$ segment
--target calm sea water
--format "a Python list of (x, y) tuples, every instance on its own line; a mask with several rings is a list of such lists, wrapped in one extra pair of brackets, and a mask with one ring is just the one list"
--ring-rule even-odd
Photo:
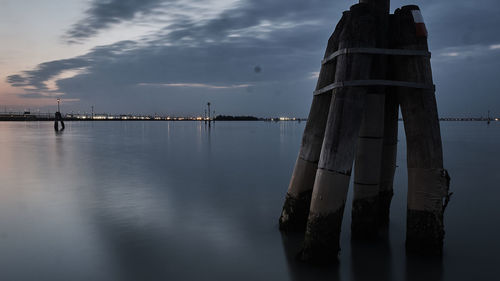
[(406, 280), (488, 280), (500, 274), (500, 202), (500, 122), (490, 124), (475, 122), (445, 122), (441, 123), (446, 167), (452, 178), (451, 187), (454, 195), (445, 215), (446, 235), (443, 259), (425, 259), (406, 256), (404, 251), (406, 191), (406, 163), (404, 135), (401, 128), (395, 190), (389, 231), (372, 243), (350, 242), (350, 205), (346, 209), (342, 234), (340, 264), (326, 267), (311, 267), (295, 261), (294, 256), (300, 247), (301, 236), (281, 236), (277, 223), (305, 123), (219, 122), (210, 129), (197, 122), (68, 122), (65, 132), (56, 135), (50, 122), (0, 122), (0, 280), (94, 280)]

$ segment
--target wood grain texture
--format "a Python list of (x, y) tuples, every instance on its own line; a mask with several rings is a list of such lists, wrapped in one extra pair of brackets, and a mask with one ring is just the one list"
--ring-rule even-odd
[[(324, 136), (325, 128), (329, 110), (332, 95), (331, 91), (323, 95), (314, 95), (304, 132), (298, 158), (292, 174), (284, 204), (279, 221), (280, 230), (285, 231), (301, 231), (305, 230), (316, 171)], [(329, 84), (334, 82), (336, 69), (336, 59), (326, 64), (322, 64), (316, 87), (316, 91)], [(338, 49), (340, 34), (343, 29), (346, 16), (344, 14), (336, 27), (328, 42), (324, 56), (324, 58), (328, 57)]]
[[(439, 120), (434, 90), (421, 89), (401, 88), (397, 91), (403, 117), (407, 142), (407, 161), (409, 177), (408, 188), (408, 198), (412, 199), (412, 205), (408, 205), (407, 220), (406, 247), (408, 251), (429, 254), (442, 254), (444, 232), (443, 213), (445, 207), (414, 210), (412, 206), (442, 206), (442, 200), (448, 196), (449, 178), (444, 179), (440, 177), (447, 177), (447, 173), (443, 168), (443, 156)], [(398, 48), (405, 49), (428, 50), (427, 38), (418, 34), (416, 24), (412, 14), (412, 10), (419, 10), (418, 6), (403, 6), (395, 12), (398, 28), (394, 42)], [(430, 59), (425, 57), (403, 57), (392, 64), (392, 74), (395, 79), (429, 84), (433, 83)], [(413, 175), (425, 170), (430, 174), (435, 175), (436, 179), (423, 178)], [(436, 202), (416, 202), (419, 200), (427, 200)], [(445, 185), (431, 183), (445, 182)]]
[[(335, 89), (330, 109), (314, 187), (310, 212), (301, 257), (304, 261), (314, 261), (336, 256), (339, 249), (339, 241), (342, 217), (344, 205), (337, 202), (345, 202), (347, 196), (348, 180), (336, 181), (322, 180), (322, 175), (335, 178), (335, 174), (349, 178), (351, 174), (352, 166), (355, 154), (355, 148), (364, 108), (366, 94), (369, 90), (365, 87), (348, 87)], [(351, 7), (343, 30), (340, 36), (339, 48), (362, 47), (376, 47), (375, 19), (369, 5), (363, 4), (358, 4)], [(338, 57), (335, 82), (343, 81), (371, 79), (373, 56), (365, 54), (353, 54)], [(320, 194), (335, 194), (334, 198), (328, 197), (324, 198)], [(325, 173), (320, 173), (319, 170), (325, 170)], [(333, 184), (322, 184), (330, 182)], [(322, 200), (316, 203), (315, 200)], [(333, 204), (337, 208), (332, 208)], [(323, 206), (331, 206), (327, 208)]]

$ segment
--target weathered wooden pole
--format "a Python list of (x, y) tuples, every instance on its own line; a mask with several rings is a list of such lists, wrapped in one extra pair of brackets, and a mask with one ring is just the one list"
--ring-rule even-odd
[(207, 103), (208, 111), (207, 109), (208, 115), (208, 123), (210, 127), (211, 124), (211, 120), (212, 122), (210, 112), (210, 107), (211, 103), (209, 102)]
[(55, 131), (59, 131), (58, 115), (57, 113), (59, 112), (56, 112), (54, 118), (54, 129)]
[[(324, 136), (324, 133), (332, 95), (330, 91), (322, 95), (314, 95), (308, 119), (305, 127), (300, 150), (291, 179), (282, 211), (279, 221), (280, 230), (285, 231), (301, 231), (305, 230), (309, 213), (312, 191)], [(336, 62), (322, 63), (317, 83), (316, 90), (319, 90), (328, 85), (334, 82), (336, 67)], [(338, 49), (339, 38), (345, 21), (345, 14), (336, 27), (328, 42), (324, 57), (326, 59)]]
[[(339, 240), (343, 214), (355, 153), (356, 142), (362, 118), (365, 99), (368, 89), (361, 86), (362, 82), (370, 79), (373, 59), (371, 55), (356, 53), (346, 54), (337, 57), (335, 83), (328, 88), (334, 89), (334, 94), (331, 104), (322, 148), (313, 190), (310, 210), (301, 258), (306, 261), (321, 262), (336, 259), (339, 249)], [(347, 16), (345, 24), (340, 36), (339, 49), (358, 48), (372, 48), (376, 46), (375, 18), (371, 11), (371, 6), (364, 3), (360, 3), (352, 6)], [(316, 94), (322, 94), (320, 89)]]
[[(377, 235), (378, 231), (378, 216), (382, 153), (384, 141), (384, 115), (386, 87), (382, 86), (369, 87), (367, 92), (365, 109), (362, 122), (359, 133), (355, 160), (354, 187), (354, 195), (352, 213), (351, 233), (353, 238), (371, 238)], [(376, 40), (375, 47), (379, 49), (388, 49), (389, 12), (390, 0), (360, 0), (360, 3), (365, 3), (371, 6), (372, 13), (375, 19), (375, 31)], [(371, 79), (383, 80), (387, 80), (387, 56), (380, 54), (373, 56), (372, 60)]]
[(388, 88), (385, 97), (384, 135), (380, 173), (379, 199), (378, 210), (378, 215), (377, 222), (379, 226), (388, 226), (390, 214), (390, 207), (393, 195), (394, 194), (393, 189), (394, 176), (396, 168), (397, 145), (398, 141), (398, 124), (399, 106), (396, 93), (394, 91), (395, 88)]
[[(442, 254), (444, 231), (443, 216), (444, 210), (449, 199), (449, 177), (447, 172), (443, 167), (442, 147), (435, 93), (429, 56), (404, 56), (394, 62), (392, 66), (392, 73), (395, 80), (412, 82), (421, 84), (421, 88), (397, 88), (398, 96), (404, 121), (407, 144), (408, 188), (406, 251), (430, 254)], [(403, 7), (395, 11), (396, 23), (399, 28), (395, 41), (399, 49), (428, 51), (427, 32), (418, 6), (412, 5)]]
[[(389, 223), (390, 213), (390, 206), (394, 192), (393, 190), (394, 176), (396, 168), (396, 164), (398, 136), (399, 103), (397, 97), (398, 92), (396, 87), (388, 87), (386, 90), (385, 100), (384, 133), (384, 138), (382, 156), (379, 194), (378, 217), (378, 222), (379, 226), (387, 227)], [(394, 14), (389, 15), (389, 28), (388, 35), (389, 47), (393, 48), (397, 45), (394, 41), (397, 37), (399, 27)], [(393, 80), (391, 66), (400, 59), (400, 56), (389, 56), (388, 61), (388, 78)]]

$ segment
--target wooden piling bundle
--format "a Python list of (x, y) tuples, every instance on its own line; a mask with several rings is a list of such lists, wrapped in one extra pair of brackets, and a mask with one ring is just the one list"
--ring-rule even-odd
[(323, 61), (301, 147), (286, 197), (280, 220), (280, 229), (286, 231), (305, 231), (303, 247), (300, 256), (304, 261), (323, 262), (335, 259), (340, 249), (339, 245), (341, 226), (353, 164), (355, 161), (354, 194), (351, 231), (353, 237), (371, 238), (377, 235), (379, 227), (388, 225), (396, 163), (399, 104), (402, 110), (407, 140), (408, 178), (408, 200), (406, 245), (408, 250), (441, 255), (444, 235), (443, 213), (449, 198), (449, 176), (443, 165), (440, 131), (427, 42), (427, 33), (418, 6), (405, 6), (389, 16), (389, 0), (360, 0), (359, 4), (353, 5), (343, 16), (329, 40)]

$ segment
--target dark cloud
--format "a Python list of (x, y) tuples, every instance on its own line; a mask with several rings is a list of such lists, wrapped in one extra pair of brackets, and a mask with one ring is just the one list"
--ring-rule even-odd
[[(313, 0), (309, 1), (289, 0), (275, 1), (256, 0), (241, 2), (209, 20), (180, 19), (168, 24), (161, 30), (138, 41), (125, 41), (95, 48), (83, 56), (40, 64), (37, 68), (7, 77), (13, 86), (30, 88), (24, 97), (45, 97), (52, 93), (45, 83), (67, 70), (86, 69), (75, 77), (58, 79), (56, 85), (65, 98), (80, 99), (79, 106), (98, 103), (103, 110), (123, 112), (137, 111), (150, 112), (196, 113), (208, 99), (222, 112), (232, 114), (258, 114), (262, 115), (289, 114), (306, 116), (315, 82), (313, 73), (318, 71), (326, 42), (341, 14), (354, 1)], [(478, 83), (483, 94), (495, 92), (500, 87), (494, 78), (486, 82), (478, 73), (487, 72), (498, 75), (500, 50), (489, 48), (493, 44), (500, 44), (500, 36), (494, 27), (500, 25), (499, 4), (492, 0), (481, 0), (471, 4), (465, 1), (435, 1), (425, 0), (420, 5), (430, 33), (430, 43), (433, 59), (435, 82), (438, 86), (438, 100), (441, 111), (446, 114), (468, 110), (471, 104), (476, 112), (487, 106), (464, 92), (474, 92)], [(78, 23), (71, 30), (90, 30), (73, 37), (83, 39), (114, 23), (132, 19), (139, 13), (153, 11), (161, 5), (160, 1), (109, 1), (93, 3), (87, 13), (89, 25)], [(490, 103), (500, 104), (499, 98), (493, 95), (485, 99)], [(474, 83), (467, 82), (471, 67), (475, 70)], [(393, 9), (410, 1), (392, 1)], [(116, 11), (105, 11), (116, 5), (125, 5)]]
[(498, 0), (458, 1), (442, 1), (428, 0), (423, 2), (422, 6), (423, 15), (430, 32), (430, 47), (438, 49), (449, 47), (453, 47), (480, 44), (486, 45), (491, 44), (500, 43), (500, 34), (497, 29), (500, 24), (500, 3)]
[(76, 69), (88, 66), (92, 62), (86, 56), (75, 58), (55, 61), (47, 62), (41, 64), (37, 66), (37, 68), (33, 70), (25, 71), (20, 75), (12, 75), (7, 77), (7, 81), (14, 86), (23, 87), (32, 87), (40, 91), (44, 91), (49, 90), (46, 85), (45, 82), (49, 80), (55, 76), (66, 70)]
[(93, 36), (103, 29), (109, 28), (111, 25), (134, 19), (137, 15), (152, 12), (164, 2), (169, 2), (164, 0), (93, 0), (85, 13), (85, 17), (72, 26), (70, 30), (65, 34), (65, 38), (72, 43), (77, 42), (83, 39)]
[(12, 75), (7, 77), (7, 82), (11, 84), (13, 85), (11, 86), (19, 87), (28, 86), (29, 84), (28, 79), (20, 75)]
[[(307, 5), (300, 1), (293, 0), (284, 5), (264, 1), (247, 3), (236, 7), (201, 25), (197, 22), (181, 21), (169, 26), (162, 32), (139, 43), (128, 41), (97, 47), (87, 54), (73, 59), (53, 61), (39, 65), (36, 69), (8, 77), (9, 81), (22, 80), (23, 84), (18, 85), (35, 87), (39, 92), (48, 90), (44, 82), (67, 70), (85, 68), (85, 73), (71, 78), (57, 80), (56, 84), (66, 98), (77, 98), (88, 101), (95, 100), (113, 107), (131, 108), (140, 106), (132, 101), (143, 100), (147, 97), (157, 101), (167, 102), (171, 109), (192, 111), (198, 100), (226, 98), (219, 100), (219, 105), (225, 104), (227, 109), (236, 108), (243, 104), (256, 106), (263, 115), (269, 109), (258, 104), (270, 104), (277, 95), (296, 96), (292, 89), (307, 88), (307, 94), (301, 93), (302, 97), (298, 106), (309, 102), (313, 80), (309, 79), (311, 72), (317, 71), (322, 50), (334, 24), (318, 22), (317, 18), (330, 18), (335, 9), (328, 10), (316, 9), (312, 11), (306, 9)], [(191, 83), (219, 85), (219, 89), (211, 86), (204, 89), (197, 87), (154, 87), (147, 84), (163, 84), (167, 83)], [(298, 109), (278, 105), (275, 110), (293, 112)], [(324, 0), (313, 0), (312, 4), (323, 5), (330, 1)], [(297, 81), (303, 81), (307, 86), (296, 87)], [(252, 87), (233, 87), (233, 85), (250, 84)], [(265, 72), (255, 73), (256, 65)], [(335, 17), (336, 22), (342, 13), (337, 11)], [(27, 97), (37, 96), (31, 92)], [(149, 106), (147, 102), (141, 105)], [(152, 105), (163, 104), (157, 102)]]

